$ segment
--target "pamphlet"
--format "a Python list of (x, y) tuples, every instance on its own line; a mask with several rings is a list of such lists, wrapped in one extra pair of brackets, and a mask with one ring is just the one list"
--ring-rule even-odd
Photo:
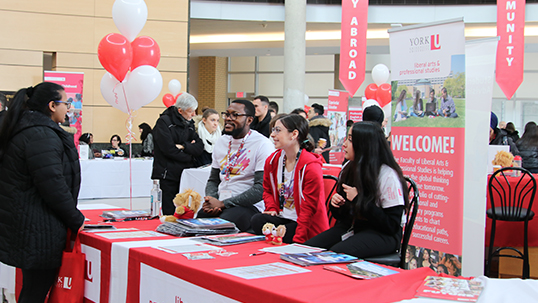
[(484, 288), (483, 282), (477, 279), (467, 280), (467, 279), (443, 277), (429, 276), (425, 278), (424, 282), (417, 290), (416, 297), (426, 297), (450, 300), (470, 302), (476, 302)]
[(221, 228), (215, 229), (211, 228), (209, 229), (195, 228), (191, 228), (177, 222), (164, 222), (157, 227), (156, 231), (176, 236), (184, 237), (189, 236), (201, 236), (205, 235), (228, 234), (235, 234), (241, 231), (235, 227), (235, 225), (231, 228)]
[(283, 260), (297, 264), (303, 266), (317, 265), (324, 264), (347, 263), (354, 262), (358, 258), (346, 254), (338, 253), (330, 251), (325, 251), (321, 252), (304, 253), (294, 254), (281, 254), (280, 257)]
[(113, 211), (103, 211), (102, 215), (101, 216), (106, 219), (113, 220), (128, 220), (145, 219), (150, 218), (150, 211), (148, 210), (115, 210)]
[(217, 235), (209, 236), (205, 236), (200, 238), (208, 243), (221, 246), (246, 243), (250, 242), (261, 241), (265, 240), (265, 236), (261, 235), (255, 235), (248, 233), (238, 233), (240, 234)]
[(235, 228), (235, 223), (219, 218), (198, 218), (196, 219), (181, 219), (177, 220), (177, 223), (181, 224), (190, 228), (205, 229), (214, 229)]
[(320, 252), (325, 250), (326, 249), (314, 247), (301, 244), (293, 243), (293, 244), (278, 246), (274, 246), (266, 247), (259, 250), (261, 251), (278, 254), (297, 254), (301, 253)]
[(259, 265), (221, 269), (217, 271), (245, 279), (255, 279), (260, 278), (280, 276), (301, 273), (312, 272), (309, 270), (305, 269), (289, 264), (276, 262), (272, 263)]
[(189, 244), (185, 245), (165, 246), (159, 246), (154, 248), (170, 253), (174, 254), (179, 253), (184, 253), (203, 252), (220, 250), (221, 248), (205, 244)]
[(110, 239), (120, 239), (135, 238), (156, 237), (160, 237), (167, 236), (167, 235), (152, 231), (133, 231), (131, 232), (111, 232), (95, 233), (98, 235), (105, 238)]
[(184, 253), (183, 256), (190, 260), (194, 260), (211, 259), (215, 259), (215, 257), (210, 255), (209, 253), (203, 253), (197, 252), (199, 253)]
[(361, 260), (357, 262), (345, 265), (346, 266), (338, 265), (328, 265), (323, 267), (324, 269), (335, 272), (339, 273), (358, 279), (371, 279), (394, 274), (398, 274), (398, 271), (392, 270), (378, 265), (370, 262)]

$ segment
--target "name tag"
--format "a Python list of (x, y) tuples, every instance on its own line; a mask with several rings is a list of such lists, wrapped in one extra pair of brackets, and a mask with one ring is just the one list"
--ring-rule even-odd
[(350, 230), (341, 236), (342, 240), (343, 241), (344, 241), (354, 235), (354, 231), (352, 229)]

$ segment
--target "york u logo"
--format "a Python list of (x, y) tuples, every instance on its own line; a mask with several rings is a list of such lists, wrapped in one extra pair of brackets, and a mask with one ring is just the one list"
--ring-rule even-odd
[(85, 265), (85, 280), (88, 280), (89, 282), (93, 282), (92, 266), (92, 262), (88, 260), (86, 260)]
[(439, 34), (433, 34), (435, 35), (431, 35), (431, 40), (430, 38), (431, 44), (431, 50), (439, 50), (441, 49), (440, 36)]
[(57, 283), (56, 287), (58, 288), (71, 289), (72, 285), (72, 277), (58, 277)]

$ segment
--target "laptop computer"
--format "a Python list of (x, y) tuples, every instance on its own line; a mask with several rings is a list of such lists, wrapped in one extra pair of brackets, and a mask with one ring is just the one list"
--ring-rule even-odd
[(437, 105), (436, 103), (432, 103), (428, 102), (427, 104), (426, 102), (426, 115), (436, 115), (437, 113), (437, 108), (436, 110)]

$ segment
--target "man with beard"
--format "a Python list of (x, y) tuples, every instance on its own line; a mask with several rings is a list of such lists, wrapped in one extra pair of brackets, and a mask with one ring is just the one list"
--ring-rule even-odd
[(264, 210), (264, 205), (262, 200), (263, 188), (263, 172), (266, 158), (274, 151), (274, 147), (270, 140), (256, 131), (251, 131), (250, 126), (255, 116), (255, 108), (251, 101), (245, 100), (234, 100), (223, 115), (224, 124), (223, 136), (216, 142), (212, 157), (211, 173), (206, 186), (206, 195), (201, 209), (198, 213), (198, 218), (211, 217), (219, 217), (235, 223), (242, 232), (250, 229), (250, 220), (253, 215)]

